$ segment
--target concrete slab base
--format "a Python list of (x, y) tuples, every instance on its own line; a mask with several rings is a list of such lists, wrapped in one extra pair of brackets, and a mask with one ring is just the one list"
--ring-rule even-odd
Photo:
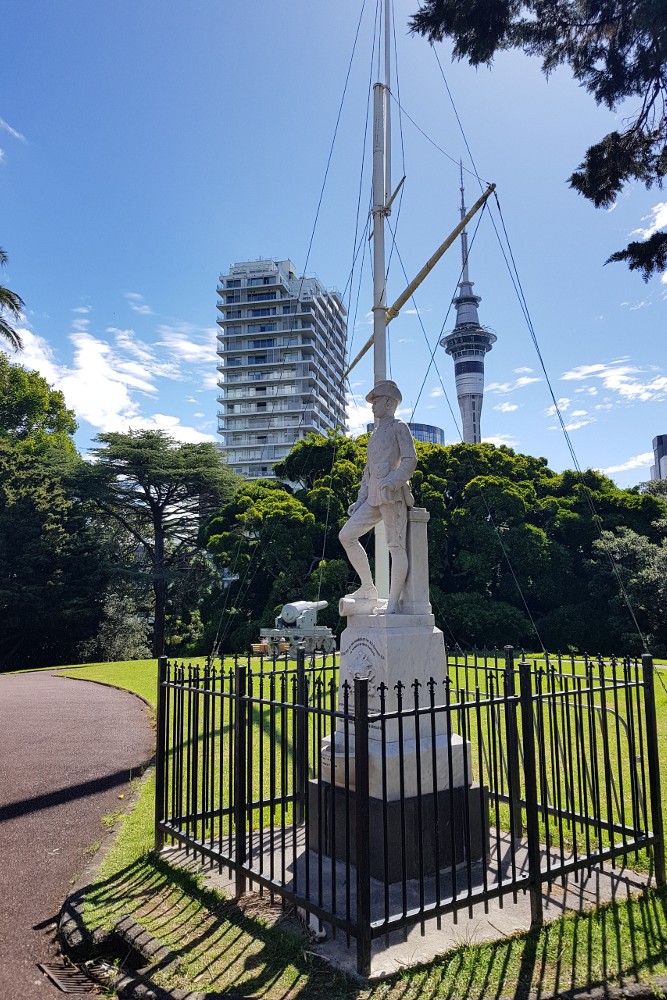
[[(373, 942), (370, 979), (381, 979), (414, 965), (426, 963), (462, 945), (473, 945), (498, 940), (530, 929), (530, 899), (527, 892), (519, 891), (490, 901), (467, 906), (455, 913), (427, 920), (407, 930), (394, 932)], [(284, 870), (286, 887), (302, 893), (308, 878), (311, 899), (326, 908), (335, 900), (337, 912), (343, 916), (348, 908), (353, 916), (356, 906), (356, 870), (307, 850), (305, 829), (301, 827), (293, 833), (291, 827), (285, 853), (270, 850), (268, 834), (264, 833), (262, 851), (255, 831), (251, 854), (253, 870), (267, 878), (272, 870), (279, 879)], [(649, 876), (625, 868), (620, 860), (614, 869), (609, 862), (601, 868), (568, 876), (543, 887), (544, 921), (554, 920), (569, 911), (583, 911), (612, 900), (625, 900), (643, 890), (650, 882)], [(486, 885), (492, 886), (508, 876), (513, 856), (518, 876), (527, 873), (527, 854), (525, 842), (516, 842), (513, 851), (509, 835), (501, 831), (491, 830), (492, 853), (486, 871)], [(471, 866), (469, 884), (467, 865), (424, 879), (423, 893), (425, 902), (452, 897), (452, 877), (456, 878), (457, 894), (463, 896), (469, 886), (483, 886), (483, 865), (479, 863)], [(310, 945), (313, 952), (347, 973), (356, 976), (356, 942), (326, 925), (327, 939)], [(235, 895), (234, 874), (223, 868), (221, 873), (206, 859), (201, 862), (181, 848), (166, 848), (163, 855), (172, 863), (197, 868), (203, 875), (207, 884), (231, 897)], [(383, 919), (386, 904), (385, 885), (374, 878), (371, 882), (371, 911), (373, 920)], [(390, 913), (403, 912), (403, 888), (400, 882), (389, 886), (388, 903)], [(417, 879), (406, 882), (405, 906), (408, 910), (419, 905), (421, 890)], [(322, 876), (322, 896), (318, 896), (320, 864)], [(542, 868), (547, 866), (547, 850), (542, 853)], [(258, 887), (249, 883), (249, 891), (256, 892)], [(558, 863), (559, 855), (552, 854), (553, 864)]]

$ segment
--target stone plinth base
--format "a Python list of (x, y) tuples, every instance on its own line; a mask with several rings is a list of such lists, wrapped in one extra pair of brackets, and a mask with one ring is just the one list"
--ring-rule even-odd
[[(367, 677), (369, 681), (369, 711), (373, 713), (381, 711), (380, 685), (384, 685), (384, 708), (387, 713), (398, 709), (398, 682), (402, 684), (401, 697), (402, 709), (407, 712), (414, 707), (415, 680), (421, 707), (429, 706), (432, 680), (435, 705), (442, 705), (445, 699), (446, 659), (443, 634), (434, 624), (434, 617), (430, 615), (379, 614), (348, 617), (348, 627), (342, 632), (340, 644), (339, 710), (345, 711), (344, 686), (348, 685), (347, 705), (349, 714), (354, 714), (353, 682), (355, 677)], [(447, 717), (445, 712), (436, 714), (436, 732), (441, 733), (447, 732)], [(380, 739), (379, 728), (371, 723), (370, 739)], [(403, 737), (415, 736), (404, 728)], [(397, 739), (387, 733), (386, 739)], [(406, 718), (406, 726), (412, 725)]]
[[(370, 873), (372, 878), (390, 883), (417, 878), (420, 874), (420, 842), (422, 871), (426, 875), (470, 861), (478, 861), (488, 854), (488, 790), (475, 784), (427, 795), (396, 801), (386, 803), (386, 839), (383, 801), (375, 797), (369, 799)], [(350, 848), (349, 864), (356, 865), (356, 798), (354, 793), (325, 782), (310, 781), (309, 785), (308, 846), (312, 850), (345, 862), (348, 837)], [(436, 810), (438, 837), (436, 845)], [(385, 868), (385, 840), (386, 844), (386, 873)], [(421, 825), (419, 814), (421, 804)]]
[[(403, 795), (416, 796), (418, 790), (417, 767), (417, 740), (405, 737), (400, 745), (396, 737), (385, 742), (384, 750), (380, 741), (369, 733), (369, 794), (379, 799), (398, 800), (401, 795), (401, 758), (403, 773)], [(419, 739), (419, 759), (422, 794), (432, 794), (434, 786), (441, 790), (471, 784), (472, 779), (470, 742), (465, 745), (462, 737), (457, 734), (435, 736), (435, 754), (431, 737)], [(322, 777), (327, 781), (338, 786), (346, 785), (345, 741), (343, 732), (338, 732), (335, 738), (335, 756), (332, 752), (332, 736), (324, 737), (321, 746)], [(356, 787), (354, 734), (350, 733), (348, 744), (349, 750), (347, 766), (349, 786), (353, 791)], [(414, 733), (414, 719), (404, 719), (404, 729)], [(395, 719), (385, 722), (386, 730), (393, 733), (397, 724)], [(421, 729), (430, 729), (430, 719), (426, 716)], [(434, 756), (436, 771), (434, 783), (433, 767)], [(450, 751), (451, 755), (451, 783), (450, 778)]]

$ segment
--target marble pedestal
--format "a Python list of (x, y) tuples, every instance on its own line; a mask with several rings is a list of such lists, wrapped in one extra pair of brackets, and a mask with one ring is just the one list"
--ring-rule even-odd
[[(368, 678), (369, 720), (369, 787), (371, 870), (374, 877), (394, 880), (417, 877), (420, 869), (431, 872), (482, 857), (486, 840), (486, 790), (473, 784), (470, 744), (449, 730), (448, 713), (440, 709), (415, 717), (415, 695), (421, 708), (445, 705), (447, 668), (443, 634), (436, 626), (429, 601), (427, 531), (428, 511), (414, 507), (408, 514), (407, 548), (409, 567), (398, 614), (386, 614), (386, 602), (360, 601), (352, 597), (341, 598), (339, 611), (349, 622), (341, 637), (338, 708), (347, 718), (338, 720), (336, 731), (322, 742), (320, 779), (310, 783), (308, 828), (309, 848), (341, 858), (345, 843), (354, 843), (356, 788), (354, 721), (354, 679)], [(402, 719), (372, 719), (373, 714), (396, 712), (401, 707)]]
[[(395, 712), (399, 705), (398, 684), (402, 683), (401, 700), (403, 712), (409, 712), (414, 706), (416, 681), (420, 707), (429, 706), (432, 686), (435, 706), (445, 702), (446, 657), (442, 632), (436, 628), (432, 614), (369, 614), (350, 617), (341, 638), (338, 709), (345, 711), (345, 685), (347, 681), (347, 715), (354, 715), (354, 678), (363, 676), (369, 680), (369, 714), (379, 713), (383, 705), (379, 687), (384, 684), (384, 712)], [(414, 715), (406, 715), (403, 719), (373, 720), (369, 723), (369, 795), (394, 801), (401, 796), (401, 760), (404, 796), (417, 795), (418, 756), (421, 775), (421, 793), (426, 794), (471, 783), (470, 748), (458, 735), (449, 733), (447, 712), (435, 711), (432, 721), (430, 713), (416, 720)], [(322, 742), (322, 777), (331, 784), (343, 786), (346, 779), (344, 722), (339, 720), (337, 732)], [(354, 734), (352, 721), (347, 735), (349, 787), (355, 789)], [(433, 773), (434, 759), (436, 774), (435, 784)]]

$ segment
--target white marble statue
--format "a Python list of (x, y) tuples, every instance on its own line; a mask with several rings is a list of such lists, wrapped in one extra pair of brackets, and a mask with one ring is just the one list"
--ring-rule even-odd
[(378, 605), (378, 593), (373, 581), (368, 559), (359, 539), (381, 520), (385, 523), (388, 547), (391, 558), (390, 591), (385, 614), (397, 613), (408, 570), (407, 541), (408, 508), (413, 506), (414, 500), (409, 487), (409, 480), (417, 465), (416, 451), (408, 424), (393, 416), (402, 398), (399, 388), (393, 380), (385, 380), (377, 383), (365, 399), (372, 403), (372, 410), (377, 422), (368, 444), (367, 459), (357, 500), (348, 509), (349, 519), (341, 530), (339, 537), (352, 566), (360, 577), (361, 587), (347, 598), (370, 608)]

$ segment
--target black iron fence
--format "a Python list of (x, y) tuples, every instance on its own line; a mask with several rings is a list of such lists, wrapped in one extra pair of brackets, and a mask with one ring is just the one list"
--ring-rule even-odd
[(156, 847), (175, 842), (234, 874), (238, 895), (253, 885), (289, 900), (356, 943), (358, 972), (368, 974), (372, 940), (399, 929), (498, 898), (529, 891), (533, 926), (542, 922), (542, 884), (606, 864), (614, 866), (648, 851), (657, 883), (665, 880), (653, 666), (651, 659), (515, 659), (509, 646), (501, 653), (450, 659), (447, 679), (388, 690), (359, 677), (339, 690), (335, 658), (307, 658), (235, 662), (233, 666), (186, 667), (159, 661)]

